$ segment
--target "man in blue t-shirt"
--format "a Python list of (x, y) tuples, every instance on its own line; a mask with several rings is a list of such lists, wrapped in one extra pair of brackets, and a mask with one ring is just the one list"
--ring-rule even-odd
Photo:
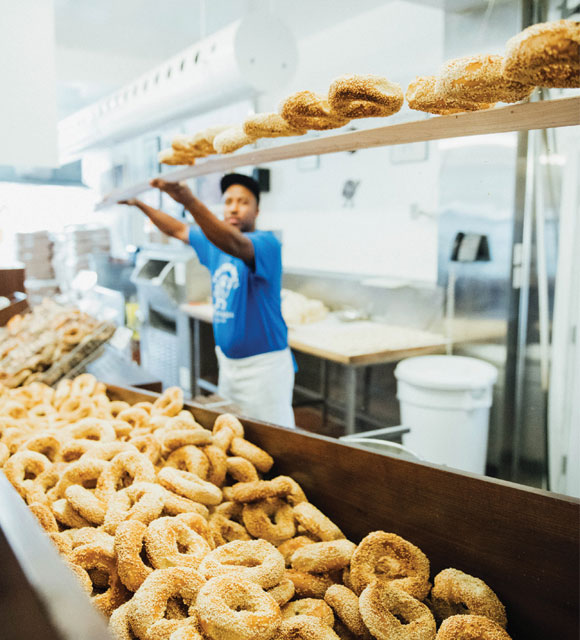
[(221, 179), (221, 189), (224, 196), (224, 220), (217, 219), (192, 193), (185, 185), (157, 179), (151, 180), (151, 185), (165, 192), (192, 214), (200, 228), (191, 227), (169, 215), (134, 199), (122, 202), (139, 207), (161, 231), (191, 245), (211, 274), (214, 313), (213, 324), (219, 368), (219, 389), (222, 396), (240, 405), (245, 415), (285, 426), (295, 426), (291, 404), (294, 381), (294, 366), (287, 339), (287, 328), (281, 314), (281, 290), (282, 268), (280, 243), (271, 232), (256, 230), (255, 225), (259, 210), (260, 189), (258, 183), (250, 177), (240, 174), (228, 174)]

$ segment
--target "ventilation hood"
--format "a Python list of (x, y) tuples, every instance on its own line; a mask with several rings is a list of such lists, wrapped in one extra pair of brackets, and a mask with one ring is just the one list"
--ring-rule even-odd
[(202, 113), (223, 105), (282, 87), (292, 79), (297, 68), (298, 54), (295, 39), (283, 22), (268, 13), (249, 13), (241, 20), (189, 47), (110, 95), (60, 121), (59, 126), (59, 146), (61, 162), (69, 161), (77, 157), (85, 150), (137, 135), (169, 121)]

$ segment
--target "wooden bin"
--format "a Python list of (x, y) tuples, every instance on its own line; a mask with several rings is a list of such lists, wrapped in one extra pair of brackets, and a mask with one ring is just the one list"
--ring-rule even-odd
[[(358, 541), (370, 531), (379, 529), (395, 532), (419, 546), (431, 560), (432, 575), (447, 567), (454, 567), (481, 578), (493, 588), (506, 606), (510, 633), (515, 640), (578, 640), (579, 588), (580, 501), (566, 497), (472, 474), (449, 471), (438, 466), (405, 461), (344, 444), (334, 439), (244, 419), (248, 439), (270, 453), (276, 461), (272, 473), (290, 475), (301, 484), (310, 500), (339, 525), (350, 540)], [(110, 386), (111, 397), (132, 403), (156, 397), (151, 394)], [(191, 405), (196, 420), (210, 429), (218, 412)]]
[(25, 312), (28, 308), (28, 304), (24, 282), (24, 276), (25, 272), (24, 268), (18, 267), (0, 268), (0, 296), (4, 296), (10, 299), (11, 304), (7, 307), (0, 309), (0, 327), (4, 326), (13, 316)]
[(19, 292), (15, 292), (7, 296), (10, 300), (10, 305), (4, 308), (0, 309), (0, 327), (4, 327), (13, 316), (25, 313), (29, 308), (27, 296), (26, 294)]
[[(579, 636), (579, 545), (580, 501), (506, 482), (448, 470), (432, 465), (409, 462), (344, 444), (336, 440), (249, 420), (243, 420), (248, 439), (267, 450), (276, 460), (272, 473), (291, 475), (302, 485), (309, 499), (338, 524), (350, 540), (358, 541), (370, 531), (379, 529), (395, 532), (419, 546), (430, 559), (432, 576), (445, 567), (454, 567), (481, 578), (491, 586), (507, 607), (508, 630), (514, 640), (576, 640)], [(132, 403), (156, 399), (156, 394), (135, 389), (109, 386), (109, 396)], [(188, 404), (197, 420), (210, 428), (219, 412)]]

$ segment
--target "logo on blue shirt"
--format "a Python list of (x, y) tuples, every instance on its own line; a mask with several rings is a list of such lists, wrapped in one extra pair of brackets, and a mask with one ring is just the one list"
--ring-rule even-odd
[(234, 317), (234, 313), (228, 310), (228, 300), (232, 291), (240, 286), (239, 275), (236, 265), (230, 262), (225, 262), (215, 271), (212, 278), (214, 305), (214, 322), (224, 322)]

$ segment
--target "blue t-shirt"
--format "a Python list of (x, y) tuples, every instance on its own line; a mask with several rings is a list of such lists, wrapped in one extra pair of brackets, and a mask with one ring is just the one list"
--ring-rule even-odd
[(246, 233), (254, 245), (254, 270), (242, 260), (225, 253), (210, 242), (200, 229), (191, 227), (189, 233), (189, 242), (196, 252), (201, 263), (209, 269), (212, 279), (212, 294), (214, 311), (213, 326), (215, 341), (228, 358), (241, 358), (284, 349), (288, 346), (286, 325), (281, 314), (281, 281), (282, 275), (281, 244), (271, 232), (255, 231)]

